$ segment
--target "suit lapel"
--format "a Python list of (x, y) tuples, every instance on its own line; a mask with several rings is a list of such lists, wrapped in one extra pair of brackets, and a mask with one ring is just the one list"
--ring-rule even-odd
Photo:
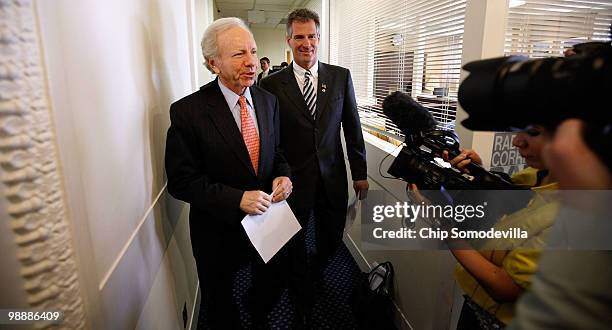
[(332, 86), (331, 81), (331, 76), (325, 65), (319, 61), (318, 72), (317, 100), (316, 115), (317, 122), (321, 118), (323, 113), (327, 107), (327, 105), (331, 91), (327, 89)]
[(258, 177), (260, 177), (263, 172), (264, 162), (263, 162), (265, 155), (269, 152), (266, 146), (271, 145), (267, 140), (269, 136), (269, 131), (270, 129), (267, 124), (267, 123), (271, 122), (268, 119), (269, 112), (266, 109), (266, 105), (263, 101), (263, 99), (259, 93), (254, 87), (250, 89), (252, 99), (254, 104), (253, 106), (255, 111), (259, 130), (260, 148), (259, 152), (259, 156)]
[(208, 113), (212, 121), (220, 134), (241, 162), (249, 169), (251, 173), (255, 174), (250, 159), (245, 143), (228, 106), (216, 80), (207, 88), (202, 90), (204, 97), (208, 104)]
[(314, 122), (314, 121), (307, 108), (307, 106), (302, 93), (298, 85), (294, 74), (293, 67), (293, 61), (287, 69), (278, 74), (284, 73), (284, 86), (283, 90), (289, 100), (295, 105), (295, 109), (307, 118), (309, 121)]

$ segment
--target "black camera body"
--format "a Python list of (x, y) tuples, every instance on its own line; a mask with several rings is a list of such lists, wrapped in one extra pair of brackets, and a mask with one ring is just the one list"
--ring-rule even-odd
[(607, 165), (612, 169), (612, 113), (608, 97), (612, 94), (612, 45), (601, 42), (590, 42), (574, 46), (575, 56), (548, 58), (530, 60), (520, 56), (501, 57), (470, 62), (462, 68), (471, 74), (459, 86), (458, 101), (469, 116), (462, 124), (468, 129), (491, 131), (509, 131), (525, 128), (530, 125), (541, 125), (552, 130), (565, 119), (576, 118), (584, 120), (586, 124), (584, 135), (585, 140)]
[(502, 173), (489, 172), (480, 166), (473, 163), (468, 167), (469, 173), (465, 173), (453, 167), (447, 166), (436, 159), (441, 156), (443, 151), (448, 151), (450, 159), (457, 156), (460, 152), (458, 139), (454, 132), (441, 130), (427, 130), (406, 137), (405, 145), (400, 151), (397, 157), (388, 170), (389, 174), (415, 184), (422, 190), (438, 190), (442, 189), (449, 190), (512, 190), (520, 188), (511, 183), (510, 179)]
[(405, 93), (397, 91), (387, 96), (382, 104), (383, 112), (402, 132), (405, 136), (405, 145), (387, 172), (396, 177), (417, 185), (420, 189), (429, 190), (513, 190), (518, 188), (511, 183), (509, 177), (487, 171), (479, 165), (472, 163), (467, 167), (469, 173), (465, 173), (442, 161), (440, 158), (445, 150), (451, 159), (460, 154), (459, 140), (456, 134), (451, 131), (436, 129), (437, 123), (429, 111)]

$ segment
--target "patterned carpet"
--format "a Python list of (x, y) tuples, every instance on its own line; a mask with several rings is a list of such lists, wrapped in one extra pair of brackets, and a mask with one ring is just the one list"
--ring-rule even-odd
[[(313, 310), (310, 328), (317, 329), (355, 329), (357, 326), (350, 307), (350, 295), (358, 280), (361, 272), (350, 253), (343, 244), (338, 250), (324, 271), (323, 284), (317, 287), (315, 294), (316, 299)], [(251, 267), (247, 266), (239, 271), (234, 282), (233, 294), (240, 308), (240, 316), (242, 325), (246, 329), (250, 328), (251, 322), (250, 316), (244, 307), (246, 295), (251, 285)], [(293, 316), (293, 307), (286, 289), (276, 305), (268, 316), (271, 329), (289, 329)], [(306, 240), (310, 255), (315, 251), (313, 219), (309, 222)], [(198, 329), (208, 329), (205, 314), (200, 310)]]

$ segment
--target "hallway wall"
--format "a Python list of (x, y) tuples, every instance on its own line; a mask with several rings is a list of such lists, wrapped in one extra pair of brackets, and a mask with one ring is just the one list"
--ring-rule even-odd
[[(279, 65), (281, 62), (286, 61), (285, 51), (291, 51), (285, 40), (285, 28), (282, 24), (282, 28), (273, 29), (267, 28), (251, 28), (252, 31), (257, 44), (257, 54), (258, 58), (267, 57), (270, 59), (270, 66)], [(262, 72), (259, 63), (257, 73)]]
[(318, 13), (320, 20), (320, 37), (318, 53), (318, 57), (321, 62), (329, 63), (329, 42), (330, 38), (329, 33), (329, 0), (312, 0), (306, 3), (305, 7)]
[(195, 302), (197, 279), (189, 242), (186, 206), (167, 195), (163, 161), (166, 131), (169, 124), (168, 108), (172, 102), (194, 90), (195, 76), (190, 42), (192, 1), (156, 0), (77, 1), (37, 1), (40, 33), (46, 68), (56, 136), (63, 171), (69, 217), (86, 297), (88, 317), (95, 328), (124, 329), (157, 324), (183, 328), (182, 312), (185, 307), (190, 319)]
[(213, 80), (216, 76), (212, 74), (209, 70), (205, 68), (201, 47), (201, 41), (204, 32), (208, 25), (214, 21), (214, 12), (216, 11), (216, 7), (213, 1), (205, 0), (193, 0), (194, 4), (194, 13), (193, 17), (195, 24), (194, 23), (193, 47), (194, 61), (197, 73), (196, 84), (197, 87), (201, 86)]

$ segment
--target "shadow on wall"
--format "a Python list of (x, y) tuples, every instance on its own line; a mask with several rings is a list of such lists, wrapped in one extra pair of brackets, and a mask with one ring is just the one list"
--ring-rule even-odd
[[(191, 295), (197, 284), (197, 276), (189, 276), (196, 273), (188, 231), (174, 234), (182, 214), (187, 214), (187, 205), (172, 198), (165, 190), (166, 177), (164, 167), (164, 160), (166, 133), (170, 124), (169, 115), (169, 108), (175, 97), (174, 82), (179, 80), (173, 77), (163, 57), (164, 51), (171, 51), (178, 48), (176, 39), (167, 36), (177, 36), (176, 25), (172, 15), (161, 15), (159, 1), (147, 1), (146, 14), (133, 18), (140, 21), (133, 29), (131, 39), (137, 42), (145, 41), (140, 47), (143, 53), (133, 52), (132, 66), (142, 68), (143, 75), (134, 77), (134, 85), (144, 101), (144, 121), (143, 140), (148, 141), (144, 151), (150, 157), (144, 157), (143, 172), (144, 178), (143, 182), (151, 182), (150, 198), (154, 202), (159, 197), (152, 211), (156, 234), (157, 242), (148, 242), (147, 246), (158, 244), (162, 250), (161, 262), (168, 250), (171, 239), (175, 237), (177, 241), (178, 251), (170, 251), (172, 256), (168, 258), (172, 276), (168, 277), (173, 283), (169, 284), (175, 291), (187, 294), (187, 300), (193, 303)], [(160, 272), (160, 267), (167, 267), (169, 265), (158, 264), (147, 267), (154, 277)], [(177, 316), (182, 314), (183, 301), (179, 299), (174, 307)], [(189, 76), (180, 72), (176, 72), (182, 76)], [(141, 21), (144, 16), (149, 21)], [(178, 293), (177, 298), (182, 297)]]
[(158, 1), (148, 1), (148, 15), (141, 15), (134, 17), (136, 21), (146, 16), (151, 21), (138, 23), (131, 32), (132, 36), (131, 40), (135, 42), (144, 41), (138, 48), (143, 53), (133, 52), (132, 67), (140, 67), (145, 74), (133, 78), (138, 94), (142, 95), (144, 111), (144, 118), (145, 122), (143, 134), (144, 141), (148, 141), (145, 152), (150, 156), (144, 158), (143, 168), (152, 170), (143, 172), (146, 177), (142, 182), (152, 182), (150, 194), (152, 201), (156, 198), (163, 186), (165, 180), (163, 168), (163, 147), (165, 143), (165, 135), (169, 122), (168, 111), (172, 96), (172, 80), (162, 57), (165, 49), (176, 49), (176, 43), (171, 39), (167, 41), (164, 36), (168, 29), (171, 35), (176, 35), (171, 15), (166, 15), (164, 22), (160, 14)]

